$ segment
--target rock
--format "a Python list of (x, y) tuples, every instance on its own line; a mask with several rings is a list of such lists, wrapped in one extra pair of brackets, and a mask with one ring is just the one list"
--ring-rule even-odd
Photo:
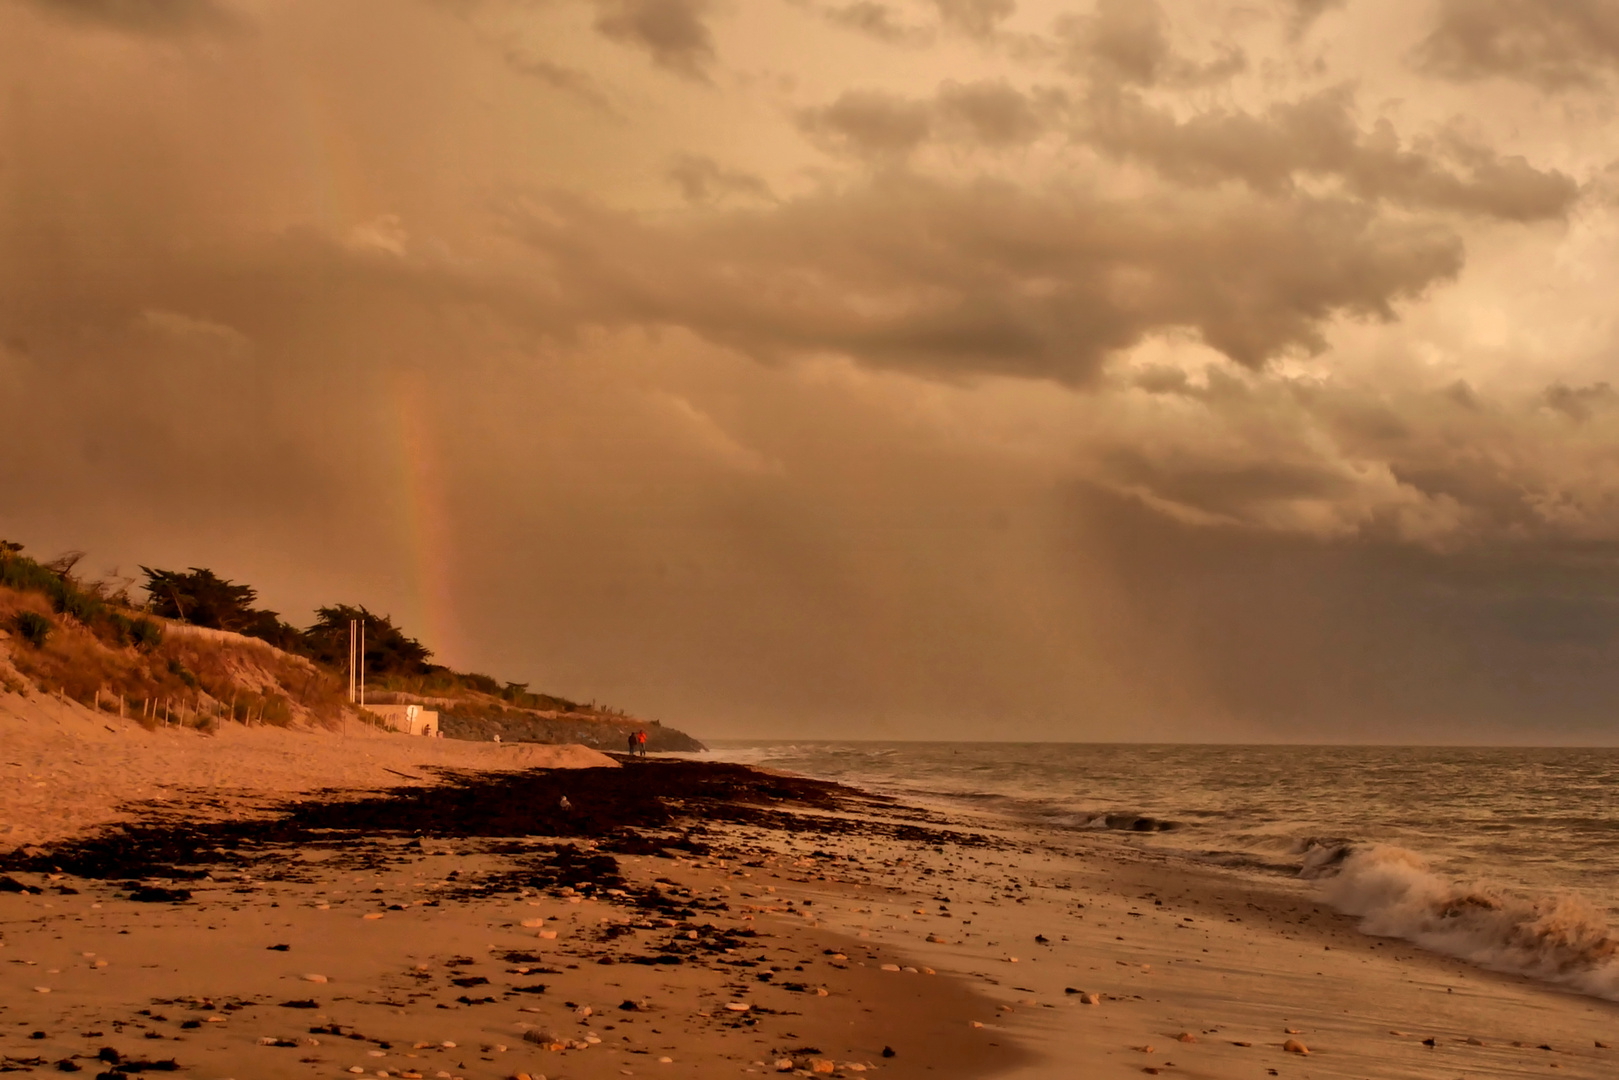
[(1422, 1040), (1422, 1044), (1430, 1048), (1437, 1048), (1437, 1039), (1430, 1037)]
[(554, 930), (543, 930), (539, 932), (538, 937), (542, 939), (555, 939), (558, 933)]
[(1135, 1051), (1145, 1054), (1151, 1054), (1155, 1052), (1154, 1046), (1150, 1044), (1133, 1047)]
[(329, 982), (327, 975), (310, 973), (301, 976), (302, 980), (313, 983), (324, 984)]
[(727, 1010), (735, 1012), (745, 1012), (750, 1010), (751, 1005), (747, 1003), (737, 1002), (730, 1002), (725, 1006)]
[(1193, 1034), (1189, 1032), (1182, 1032), (1176, 1036), (1177, 1041), (1184, 1043), (1194, 1043), (1198, 1041), (1197, 1037)]
[(1311, 1052), (1306, 1045), (1295, 1039), (1289, 1039), (1284, 1043), (1282, 1047), (1284, 1051), (1301, 1055), (1307, 1055)]
[(831, 1060), (818, 1058), (809, 1061), (810, 1071), (817, 1074), (830, 1074), (835, 1071), (836, 1066)]
[(885, 1045), (881, 1053), (882, 1058), (892, 1058), (897, 1056), (897, 1052), (890, 1046)]
[[(1605, 1049), (1610, 1048), (1609, 1045), (1599, 1040), (1595, 1040), (1595, 1047), (1601, 1049)], [(1471, 1038), (1469, 1041), (1472, 1042)]]
[(546, 920), (543, 918), (533, 918), (531, 919), (525, 919), (521, 920), (520, 925), (526, 928), (534, 928), (543, 927)]
[[(1471, 1036), (1464, 1041), (1469, 1045), (1476, 1046), (1485, 1046), (1486, 1044), (1481, 1039)], [(1598, 1046), (1603, 1045), (1599, 1043)]]
[(380, 912), (376, 912), (372, 913), (367, 913), (361, 917), (365, 920), (378, 920), (384, 918), (384, 913)]
[(882, 964), (880, 970), (887, 972), (899, 972), (901, 969), (899, 965), (889, 963), (891, 964)]
[(1284, 1033), (1291, 1035), (1301, 1034), (1303, 1032), (1299, 1029), (1289, 1028), (1284, 1029)]
[(793, 1070), (794, 1066), (792, 1059), (788, 1058), (783, 1058), (775, 1061), (774, 1065), (777, 1072), (789, 1072)]

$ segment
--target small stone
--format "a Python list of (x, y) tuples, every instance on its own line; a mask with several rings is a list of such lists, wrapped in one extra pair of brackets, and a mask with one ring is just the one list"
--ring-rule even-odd
[(384, 913), (380, 912), (375, 912), (371, 913), (367, 913), (361, 917), (365, 920), (378, 920), (384, 918)]
[(794, 1064), (790, 1058), (783, 1058), (775, 1061), (774, 1065), (777, 1072), (789, 1072), (793, 1070)]
[(363, 1074), (366, 1070), (360, 1066), (351, 1066), (347, 1071), (353, 1074)]
[(895, 964), (881, 964), (881, 970), (888, 972), (899, 972), (901, 969), (899, 965)]
[(35, 992), (42, 994), (48, 994), (52, 992), (51, 987), (41, 986), (35, 986), (34, 988)]
[(885, 1045), (881, 1053), (882, 1058), (892, 1058), (897, 1056), (897, 1052), (890, 1046)]
[(1307, 1055), (1311, 1052), (1306, 1045), (1299, 1041), (1294, 1039), (1289, 1039), (1284, 1043), (1282, 1048), (1287, 1052), (1303, 1055)]
[(672, 1063), (673, 1061), (672, 1057), (663, 1056), (658, 1059), (659, 1063), (668, 1064)]
[(829, 996), (829, 991), (824, 988), (816, 988), (816, 995), (820, 997), (825, 997)]
[(311, 974), (302, 975), (302, 980), (313, 983), (324, 984), (329, 982), (328, 976), (321, 974)]
[(553, 930), (543, 930), (539, 932), (538, 937), (542, 939), (555, 939), (557, 936), (557, 931)]
[(1153, 1054), (1155, 1049), (1153, 1045), (1147, 1043), (1147, 1045), (1132, 1047), (1136, 1051), (1145, 1054)]
[(830, 1074), (835, 1071), (836, 1065), (830, 1060), (817, 1058), (810, 1061), (810, 1072), (818, 1074)]
[(1196, 1036), (1192, 1033), (1188, 1032), (1182, 1032), (1176, 1036), (1177, 1041), (1184, 1043), (1194, 1043), (1198, 1041)]
[(731, 1002), (726, 1005), (726, 1009), (735, 1012), (745, 1012), (750, 1010), (751, 1006), (750, 1004), (739, 1002)]

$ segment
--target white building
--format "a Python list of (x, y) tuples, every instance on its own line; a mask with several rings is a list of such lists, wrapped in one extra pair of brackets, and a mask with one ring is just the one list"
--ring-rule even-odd
[(440, 730), (438, 712), (418, 705), (368, 704), (363, 708), (381, 718), (389, 729), (409, 735), (437, 736)]

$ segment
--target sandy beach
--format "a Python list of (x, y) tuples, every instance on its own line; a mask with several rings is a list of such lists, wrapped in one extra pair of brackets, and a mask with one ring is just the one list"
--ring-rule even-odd
[(242, 730), (220, 737), (113, 730), (93, 739), (74, 725), (116, 726), (64, 707), (60, 716), (7, 717), (0, 755), (33, 786), (7, 785), (0, 907), (0, 1061), (7, 1070), (119, 1076), (171, 1070), (198, 1077), (313, 1076), (549, 1077), (800, 1075), (1422, 1078), (1615, 1075), (1619, 1006), (1431, 955), (1399, 941), (1371, 937), (1317, 901), (1304, 881), (1263, 883), (1169, 861), (1098, 836), (1035, 834), (997, 818), (942, 814), (823, 784), (702, 761), (599, 762), (583, 750)]

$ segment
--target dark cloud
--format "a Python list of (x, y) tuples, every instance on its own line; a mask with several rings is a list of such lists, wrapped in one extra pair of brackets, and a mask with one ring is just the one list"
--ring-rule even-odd
[(22, 4), (61, 18), (137, 33), (162, 34), (224, 28), (239, 24), (239, 17), (232, 6), (219, 0), (17, 0)]
[(706, 17), (711, 7), (711, 0), (594, 0), (597, 10), (595, 25), (598, 31), (612, 40), (646, 51), (656, 64), (684, 77), (706, 82), (708, 70), (715, 60), (715, 45)]
[(1430, 73), (1459, 81), (1498, 77), (1520, 80), (1551, 90), (1594, 84), (1611, 77), (1619, 66), (1619, 6), (1609, 0), (1439, 0), (1437, 24), (1416, 52), (1419, 65)]
[(1016, 0), (929, 0), (937, 10), (942, 25), (975, 38), (986, 39), (993, 36), (1001, 23), (1010, 17), (1016, 11)]
[(687, 154), (675, 158), (666, 175), (689, 203), (709, 203), (726, 196), (742, 196), (767, 199), (771, 198), (770, 188), (759, 177), (742, 171), (724, 167), (707, 156)]
[(1291, 31), (1296, 38), (1307, 31), (1327, 12), (1344, 8), (1348, 0), (1283, 0), (1283, 5), (1287, 9), (1291, 25)]
[(896, 173), (847, 191), (800, 198), (767, 213), (730, 213), (689, 229), (659, 229), (574, 199), (557, 199), (520, 227), (586, 319), (680, 326), (763, 357), (838, 350), (867, 363), (950, 375), (1007, 374), (1086, 383), (1109, 354), (1155, 334), (1187, 329), (1242, 364), (1257, 365), (1284, 353), (1320, 349), (1323, 323), (1339, 315), (1392, 319), (1395, 304), (1455, 275), (1463, 262), (1460, 241), (1444, 229), (1385, 220), (1349, 202), (1303, 198), (1284, 204), (1238, 198), (1110, 200), (1078, 190), (1034, 194), (995, 184), (946, 185)]
[(797, 118), (800, 129), (832, 151), (879, 159), (904, 157), (921, 145), (930, 135), (933, 123), (933, 110), (928, 103), (885, 92), (853, 90), (845, 92), (829, 105), (800, 111)]
[(1146, 163), (1178, 182), (1203, 185), (1237, 179), (1260, 191), (1287, 192), (1301, 176), (1335, 179), (1354, 195), (1419, 208), (1453, 211), (1519, 221), (1565, 218), (1580, 194), (1576, 181), (1559, 171), (1537, 169), (1520, 156), (1507, 156), (1457, 137), (1437, 138), (1417, 147), (1406, 144), (1385, 120), (1364, 132), (1353, 119), (1353, 92), (1339, 87), (1296, 101), (1275, 104), (1261, 114), (1219, 110), (1196, 113), (1183, 120), (1129, 91), (1095, 94), (1088, 100), (1083, 136), (1103, 150)]
[(1247, 67), (1246, 57), (1234, 47), (1222, 47), (1213, 58), (1198, 63), (1176, 54), (1169, 39), (1167, 18), (1158, 0), (1100, 0), (1091, 15), (1066, 16), (1057, 23), (1057, 35), (1063, 47), (1068, 68), (1095, 81), (1121, 85), (1193, 87), (1223, 82)]
[(520, 49), (510, 47), (504, 55), (509, 67), (521, 74), (538, 80), (548, 86), (571, 96), (605, 114), (618, 115), (605, 94), (593, 78), (586, 72), (560, 64), (545, 58), (530, 55)]
[(921, 45), (930, 41), (935, 37), (931, 28), (912, 23), (904, 18), (890, 5), (869, 0), (815, 7), (806, 0), (791, 0), (796, 4), (812, 9), (831, 23), (892, 45)]
[(982, 80), (970, 83), (945, 82), (931, 99), (914, 99), (873, 91), (847, 91), (828, 106), (799, 111), (799, 127), (831, 152), (882, 161), (901, 160), (927, 142), (934, 141), (996, 149), (1025, 145), (1055, 129), (1070, 109), (1067, 97), (1059, 90), (1041, 89), (1026, 94), (1003, 80)]
[(1569, 386), (1563, 383), (1557, 383), (1547, 388), (1542, 396), (1547, 407), (1578, 422), (1584, 422), (1590, 419), (1597, 410), (1610, 407), (1619, 401), (1619, 396), (1608, 382), (1599, 382), (1583, 386)]

